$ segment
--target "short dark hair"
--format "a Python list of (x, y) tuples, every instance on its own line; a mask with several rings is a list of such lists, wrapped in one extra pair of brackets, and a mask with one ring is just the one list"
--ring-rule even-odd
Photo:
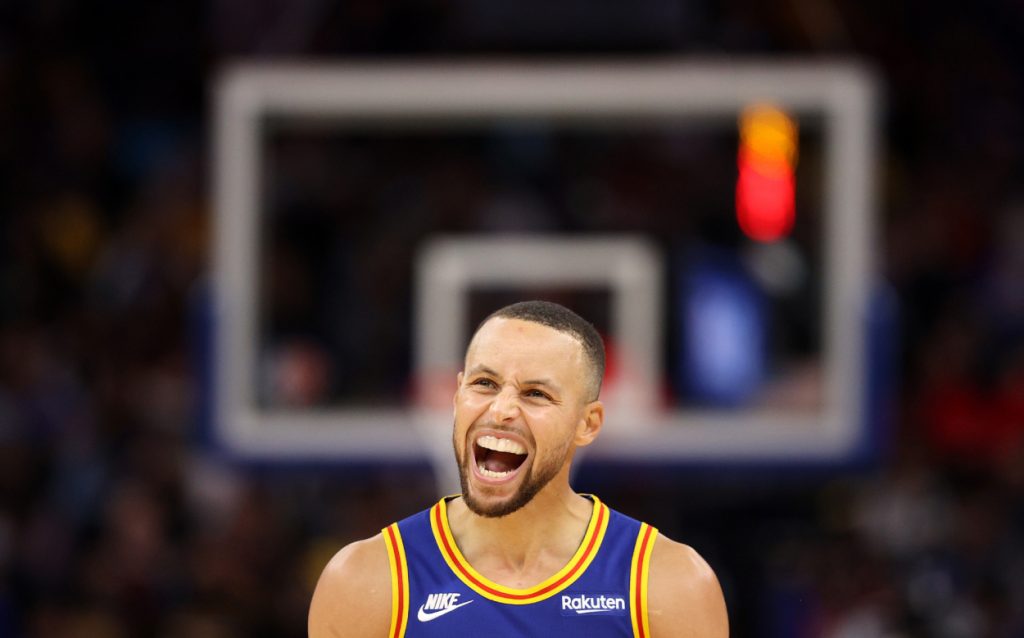
[(592, 376), (590, 383), (592, 389), (591, 400), (596, 400), (599, 396), (606, 365), (606, 355), (603, 340), (592, 324), (571, 310), (559, 304), (541, 300), (530, 300), (516, 303), (506, 306), (492, 313), (479, 324), (477, 330), (493, 318), (516, 319), (535, 323), (549, 327), (566, 334), (577, 340), (581, 345), (591, 368)]

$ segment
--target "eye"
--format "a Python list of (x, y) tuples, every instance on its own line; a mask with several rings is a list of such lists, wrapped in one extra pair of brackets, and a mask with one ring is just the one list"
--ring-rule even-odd
[(550, 400), (551, 397), (546, 393), (540, 390), (536, 389), (530, 389), (525, 392), (525, 396), (532, 398)]
[(472, 381), (470, 385), (486, 388), (492, 389), (498, 387), (491, 379), (485, 378), (479, 378)]

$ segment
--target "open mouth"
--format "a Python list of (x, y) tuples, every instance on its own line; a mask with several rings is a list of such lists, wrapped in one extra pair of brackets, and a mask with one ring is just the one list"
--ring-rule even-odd
[(477, 439), (473, 447), (477, 471), (481, 476), (492, 479), (503, 479), (512, 476), (522, 465), (527, 457), (527, 450), (523, 445), (515, 440), (488, 435), (484, 435)]

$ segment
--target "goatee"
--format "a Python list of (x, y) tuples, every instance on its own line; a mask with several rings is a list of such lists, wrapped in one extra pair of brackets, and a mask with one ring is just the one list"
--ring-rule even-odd
[(471, 493), (469, 484), (470, 462), (476, 462), (471, 445), (467, 445), (465, 457), (460, 457), (456, 446), (455, 455), (459, 465), (459, 472), (463, 501), (472, 512), (480, 516), (491, 518), (500, 518), (516, 512), (528, 504), (560, 471), (565, 461), (569, 446), (568, 444), (558, 452), (532, 464), (516, 493), (508, 500), (489, 506), (485, 505)]

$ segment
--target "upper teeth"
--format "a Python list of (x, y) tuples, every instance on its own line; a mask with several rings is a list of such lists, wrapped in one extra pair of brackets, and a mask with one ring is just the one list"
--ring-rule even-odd
[(527, 453), (526, 447), (513, 440), (505, 438), (499, 438), (488, 434), (477, 439), (476, 443), (483, 448), (500, 452), (506, 452), (523, 455)]

